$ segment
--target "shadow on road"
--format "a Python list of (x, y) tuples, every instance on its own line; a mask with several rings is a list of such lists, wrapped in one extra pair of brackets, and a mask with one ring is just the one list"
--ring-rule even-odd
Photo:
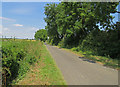
[(85, 57), (80, 57), (78, 58), (83, 59)]
[(78, 57), (84, 61), (86, 61), (92, 63), (97, 63), (95, 61), (87, 59), (84, 58), (86, 57)]

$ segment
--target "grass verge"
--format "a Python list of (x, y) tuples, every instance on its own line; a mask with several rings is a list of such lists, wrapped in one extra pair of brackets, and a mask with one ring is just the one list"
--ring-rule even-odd
[[(75, 48), (67, 49), (69, 48), (61, 48), (63, 49), (70, 52), (79, 56), (87, 59), (92, 60), (107, 67), (113, 68), (119, 70), (120, 69), (120, 65), (118, 64), (119, 60), (105, 57), (93, 55), (92, 56), (90, 52), (76, 51)], [(58, 47), (58, 46), (57, 45), (57, 47)]]
[(31, 66), (30, 70), (29, 71), (24, 78), (17, 83), (15, 84), (20, 85), (66, 85), (66, 83), (60, 71), (56, 65), (55, 61), (53, 59), (47, 49), (45, 45), (43, 43), (41, 46), (41, 52), (40, 50), (41, 56), (38, 62), (33, 65), (35, 66)]

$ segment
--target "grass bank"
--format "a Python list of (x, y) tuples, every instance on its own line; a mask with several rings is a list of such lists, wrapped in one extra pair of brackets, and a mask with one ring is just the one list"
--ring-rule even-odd
[(40, 53), (41, 55), (41, 56), (39, 60), (39, 61), (32, 66), (31, 67), (29, 71), (24, 78), (17, 83), (15, 84), (20, 85), (29, 85), (27, 84), (32, 85), (66, 85), (66, 83), (61, 73), (61, 72), (56, 65), (55, 61), (53, 59), (47, 49), (45, 45), (44, 44), (40, 45), (41, 49)]
[(45, 46), (42, 42), (33, 40), (22, 40), (18, 39), (12, 40), (14, 39), (9, 39), (7, 40), (3, 40), (2, 43), (2, 51), (1, 49), (2, 55), (2, 76), (3, 82), (2, 84), (6, 86), (7, 85), (64, 85), (66, 84), (62, 75), (60, 71), (57, 67), (54, 61), (47, 50)]
[[(113, 68), (119, 70), (120, 69), (120, 65), (117, 63), (120, 62), (119, 60), (106, 57), (93, 55), (92, 56), (91, 52), (87, 51), (85, 52), (76, 50), (76, 48), (69, 48), (71, 49), (65, 48), (61, 48), (67, 51), (72, 52), (72, 53), (77, 55), (81, 57), (81, 58), (85, 58), (91, 60), (92, 60), (107, 67)], [(57, 47), (59, 47), (58, 45)]]

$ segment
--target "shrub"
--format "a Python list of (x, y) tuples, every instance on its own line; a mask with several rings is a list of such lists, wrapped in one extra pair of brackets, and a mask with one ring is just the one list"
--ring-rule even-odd
[[(7, 85), (11, 83), (14, 79), (18, 78), (22, 78), (29, 69), (31, 64), (35, 63), (37, 60), (37, 59), (34, 55), (40, 56), (40, 52), (38, 55), (38, 52), (35, 51), (34, 53), (33, 50), (36, 50), (36, 45), (38, 46), (37, 48), (40, 47), (38, 43), (42, 43), (40, 42), (29, 42), (24, 40), (20, 41), (14, 41), (8, 40), (10, 41), (6, 41), (4, 42), (3, 40), (2, 51), (1, 49), (2, 55), (2, 66), (3, 74), (2, 72), (3, 78), (2, 76), (3, 81), (3, 85), (4, 85), (6, 81)], [(32, 51), (30, 51), (30, 50), (32, 46)], [(5, 78), (7, 79), (5, 82)], [(37, 51), (39, 51), (38, 49)]]
[(58, 45), (60, 48), (64, 48), (65, 47), (64, 40), (61, 40), (58, 44)]

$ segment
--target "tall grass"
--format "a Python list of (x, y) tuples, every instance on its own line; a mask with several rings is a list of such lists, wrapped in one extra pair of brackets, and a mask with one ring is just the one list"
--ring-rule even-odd
[[(55, 62), (51, 56), (43, 43), (43, 42), (32, 40), (12, 39), (4, 39), (2, 45), (2, 51), (1, 49), (2, 55), (2, 66), (3, 74), (2, 72), (3, 85), (7, 86), (10, 85), (21, 84), (19, 83), (26, 85), (32, 84), (31, 80), (30, 79), (29, 81), (30, 77), (25, 77), (29, 74), (30, 75), (34, 74), (38, 77), (33, 78), (32, 76), (31, 79), (35, 82), (32, 82), (38, 84), (38, 81), (40, 84), (55, 85), (65, 85), (66, 83), (60, 71), (57, 67), (55, 63)], [(24, 83), (28, 83), (29, 84), (24, 84)], [(37, 81), (35, 80), (38, 79)], [(25, 78), (25, 82), (24, 80)], [(21, 82), (22, 81), (24, 82)]]
[(21, 79), (25, 76), (26, 72), (30, 69), (30, 66), (36, 62), (37, 62), (40, 57), (41, 45), (42, 43), (37, 41), (33, 41), (21, 40), (5, 40), (3, 41), (2, 42), (2, 51), (1, 49), (2, 55), (2, 68), (3, 74), (2, 72), (3, 85), (8, 85), (12, 83), (14, 81), (16, 81), (16, 79)]

